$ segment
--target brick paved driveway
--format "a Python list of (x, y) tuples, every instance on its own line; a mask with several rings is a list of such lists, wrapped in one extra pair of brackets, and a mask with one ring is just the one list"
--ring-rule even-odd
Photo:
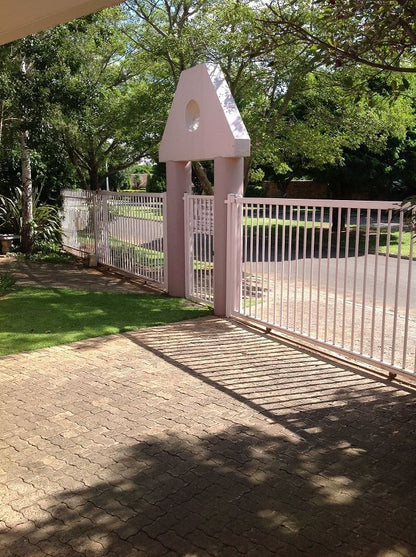
[(383, 557), (397, 555), (416, 556), (415, 497), (416, 478), (415, 393), (335, 366), (226, 320), (208, 318), (0, 358), (0, 556), (107, 556), (164, 555), (199, 556), (207, 555), (344, 556), (359, 555)]

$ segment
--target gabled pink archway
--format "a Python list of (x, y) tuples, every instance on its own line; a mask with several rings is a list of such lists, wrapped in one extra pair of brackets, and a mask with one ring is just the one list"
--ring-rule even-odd
[(244, 158), (250, 154), (250, 139), (242, 119), (222, 72), (218, 66), (209, 64), (203, 64), (182, 72), (168, 118), (159, 151), (160, 162), (166, 162), (167, 190), (168, 275), (169, 293), (174, 296), (185, 296), (185, 266), (184, 211), (183, 194), (191, 192), (191, 161), (206, 160), (214, 160), (214, 209), (215, 213), (214, 232), (214, 311), (216, 315), (226, 315), (226, 207), (225, 202), (229, 194), (243, 194), (244, 172)]

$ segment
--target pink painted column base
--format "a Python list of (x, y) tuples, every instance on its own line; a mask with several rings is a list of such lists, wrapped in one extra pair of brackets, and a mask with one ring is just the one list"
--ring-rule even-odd
[(227, 206), (225, 202), (229, 194), (243, 195), (244, 189), (244, 158), (221, 158), (214, 158), (214, 229), (215, 233), (214, 240), (214, 313), (218, 316), (226, 316), (227, 254)]
[(191, 162), (177, 162), (167, 161), (166, 166), (167, 198), (167, 212), (166, 216), (167, 220), (168, 256), (168, 292), (171, 296), (178, 297), (185, 297), (185, 253), (184, 230), (184, 204), (183, 195), (191, 191), (192, 183), (192, 167)]

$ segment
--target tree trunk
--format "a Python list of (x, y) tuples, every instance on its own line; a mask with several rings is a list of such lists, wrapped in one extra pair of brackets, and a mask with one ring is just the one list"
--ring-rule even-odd
[[(336, 209), (336, 207), (333, 211), (332, 222), (333, 231), (337, 231), (339, 226), (340, 231), (343, 232), (346, 230), (346, 226), (347, 208)], [(345, 191), (343, 181), (339, 179), (333, 182), (330, 182), (329, 187), (329, 194), (330, 198), (338, 200), (345, 199)]]
[(2, 142), (2, 138), (4, 119), (4, 113), (5, 101), (2, 101), (0, 109), (0, 147)]
[(99, 176), (98, 169), (95, 163), (91, 161), (90, 163), (89, 170), (89, 175), (90, 189), (94, 191), (98, 191), (100, 189), (99, 186)]
[(207, 177), (205, 170), (200, 162), (192, 162), (192, 166), (196, 176), (201, 186), (203, 196), (204, 195), (213, 195), (214, 191), (213, 187), (211, 183)]
[(33, 200), (32, 183), (31, 164), (30, 151), (27, 142), (29, 134), (28, 131), (23, 131), (20, 136), (21, 150), (22, 187), (22, 217), (21, 240), (21, 249), (24, 254), (31, 254), (34, 248), (33, 227)]
[(252, 158), (253, 157), (249, 156), (244, 158), (244, 194), (247, 190), (247, 188), (249, 184), (249, 176), (251, 167), (252, 159)]

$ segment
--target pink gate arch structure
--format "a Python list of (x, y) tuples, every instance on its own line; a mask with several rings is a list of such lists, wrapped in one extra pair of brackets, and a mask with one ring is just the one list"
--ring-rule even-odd
[[(159, 150), (159, 159), (167, 165), (166, 219), (168, 292), (172, 295), (212, 304), (216, 315), (232, 317), (263, 326), (300, 343), (389, 373), (416, 377), (416, 344), (414, 229), (406, 223), (400, 203), (294, 199), (247, 199), (243, 197), (244, 158), (250, 154), (250, 138), (219, 66), (203, 64), (182, 72)], [(214, 197), (191, 196), (191, 162), (214, 159)], [(346, 226), (340, 226), (344, 214)], [(409, 238), (408, 248), (404, 239)]]
[(213, 272), (214, 276), (213, 287), (214, 313), (219, 316), (226, 316), (227, 252), (227, 213), (226, 202), (229, 194), (242, 195), (244, 178), (244, 158), (250, 154), (250, 138), (223, 74), (217, 65), (202, 64), (182, 72), (167, 121), (159, 151), (159, 160), (166, 163), (167, 189), (167, 228), (168, 285), (170, 295), (182, 297), (186, 295), (186, 269), (190, 269), (186, 263), (190, 248), (189, 237), (185, 238), (185, 220), (184, 195), (191, 193), (192, 179), (191, 170), (192, 161), (214, 160), (214, 209)]

